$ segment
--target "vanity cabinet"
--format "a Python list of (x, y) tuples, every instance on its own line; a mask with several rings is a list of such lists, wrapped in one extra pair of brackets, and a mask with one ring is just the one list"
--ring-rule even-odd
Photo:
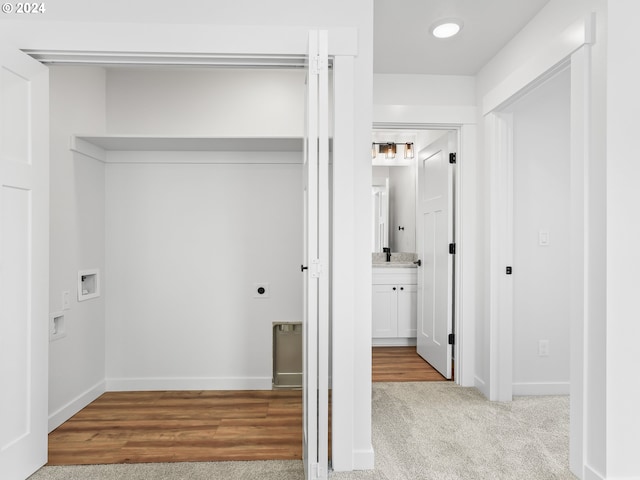
[(372, 336), (374, 345), (407, 345), (415, 343), (417, 318), (417, 277), (415, 268), (373, 267), (372, 301)]

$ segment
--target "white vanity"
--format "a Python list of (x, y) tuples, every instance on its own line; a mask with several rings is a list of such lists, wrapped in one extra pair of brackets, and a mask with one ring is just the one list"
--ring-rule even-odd
[(417, 271), (414, 254), (394, 254), (390, 262), (386, 262), (382, 256), (378, 257), (374, 254), (373, 262), (372, 289), (372, 345), (377, 346), (403, 346), (416, 344), (417, 304)]

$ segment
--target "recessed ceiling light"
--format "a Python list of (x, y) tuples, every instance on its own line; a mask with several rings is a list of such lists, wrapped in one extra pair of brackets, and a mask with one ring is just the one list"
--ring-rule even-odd
[(459, 33), (463, 25), (462, 21), (455, 19), (443, 19), (433, 24), (430, 30), (433, 36), (443, 39), (452, 37)]

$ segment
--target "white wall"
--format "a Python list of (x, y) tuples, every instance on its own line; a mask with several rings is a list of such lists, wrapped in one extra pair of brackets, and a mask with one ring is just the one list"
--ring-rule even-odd
[[(569, 289), (567, 268), (569, 255), (569, 206), (570, 180), (569, 169), (570, 147), (570, 71), (567, 69), (534, 90), (508, 109), (513, 116), (514, 180), (514, 260), (513, 395), (569, 394), (569, 352), (570, 338)], [(549, 341), (549, 356), (539, 356), (538, 348), (540, 339)], [(547, 231), (550, 241), (547, 246), (539, 245), (539, 231)]]
[(81, 302), (77, 302), (77, 274), (79, 270), (98, 268), (104, 273), (105, 263), (104, 193), (105, 185), (104, 164), (72, 152), (68, 148), (70, 135), (79, 131), (105, 132), (105, 71), (99, 68), (50, 67), (50, 80), (51, 150), (50, 156), (50, 311), (62, 311), (62, 296), (64, 291), (70, 292), (70, 309), (64, 311), (66, 336), (50, 343), (49, 378), (49, 429), (54, 428), (104, 391), (105, 353), (105, 323), (104, 308), (105, 296)]
[[(259, 152), (230, 153), (166, 152), (154, 154), (168, 164), (135, 164), (153, 159), (154, 152), (113, 152), (108, 160), (122, 163), (107, 165), (107, 273), (107, 386), (109, 390), (180, 389), (271, 389), (271, 325), (273, 321), (302, 321), (302, 279), (299, 268), (302, 258), (302, 152), (269, 152), (270, 164), (258, 164), (267, 154)], [(300, 136), (304, 129), (304, 72), (294, 70), (154, 69), (113, 69), (107, 73), (107, 128), (110, 133), (202, 136)], [(272, 291), (268, 298), (254, 299), (254, 285), (267, 282)], [(211, 165), (190, 164), (195, 156), (200, 161), (222, 161), (227, 163)], [(298, 164), (277, 164), (294, 159)]]
[(640, 165), (637, 161), (637, 117), (640, 110), (640, 96), (638, 92), (640, 73), (637, 63), (629, 60), (637, 55), (637, 31), (633, 25), (640, 16), (640, 4), (633, 0), (610, 0), (608, 4), (609, 22), (608, 42), (607, 115), (607, 269), (606, 380), (607, 402), (606, 411), (607, 477), (614, 479), (640, 479), (640, 458), (637, 447), (640, 443), (640, 416), (637, 409), (640, 399), (640, 382), (637, 372), (638, 359), (637, 340), (640, 336), (638, 304), (639, 283), (637, 273), (640, 267), (639, 250), (634, 247), (640, 243), (640, 224), (635, 220), (639, 203)]
[(107, 129), (109, 133), (150, 134), (200, 136), (304, 136), (305, 74), (304, 70), (234, 69), (183, 69), (109, 69), (107, 76)]
[[(107, 385), (110, 390), (188, 389), (271, 389), (272, 321), (302, 321), (302, 279), (299, 269), (302, 257), (302, 165), (204, 164), (179, 164), (188, 158), (176, 151), (174, 164), (113, 164), (107, 166), (107, 350)], [(269, 283), (269, 298), (255, 298), (255, 284)], [(261, 153), (245, 153), (245, 161), (250, 162)], [(135, 161), (135, 152), (131, 154), (125, 156)]]

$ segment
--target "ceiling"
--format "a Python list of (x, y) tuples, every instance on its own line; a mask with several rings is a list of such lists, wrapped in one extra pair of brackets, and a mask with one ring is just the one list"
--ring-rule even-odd
[[(540, 11), (549, 0), (374, 0), (374, 73), (424, 74), (474, 75), (519, 31)], [(463, 20), (464, 26), (458, 35), (449, 39), (437, 39), (429, 34), (429, 27), (438, 19), (454, 17)]]

